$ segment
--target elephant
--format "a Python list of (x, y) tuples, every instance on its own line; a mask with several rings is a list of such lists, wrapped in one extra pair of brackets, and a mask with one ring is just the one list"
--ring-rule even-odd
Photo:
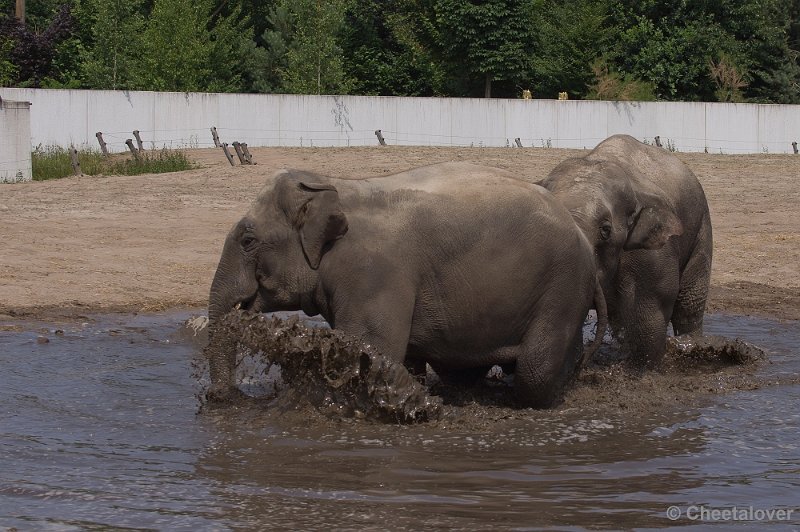
[(650, 368), (659, 365), (665, 352), (668, 326), (671, 321), (675, 335), (702, 335), (704, 314), (709, 288), (713, 242), (709, 208), (702, 186), (691, 170), (674, 155), (660, 148), (646, 145), (627, 135), (615, 135), (606, 139), (585, 156), (568, 159), (556, 166), (540, 184), (549, 190), (564, 204), (595, 249), (599, 280), (604, 292), (611, 327), (630, 356), (633, 367)]
[[(226, 237), (209, 296), (209, 332), (213, 339), (215, 321), (235, 307), (258, 312), (301, 310), (309, 316), (322, 315), (332, 327), (362, 340), (390, 359), (417, 368), (427, 362), (439, 374), (485, 372), (494, 365), (515, 365), (514, 398), (523, 406), (548, 407), (556, 403), (580, 356), (583, 322), (598, 292), (593, 250), (564, 207), (543, 187), (524, 181), (503, 170), (464, 163), (440, 163), (390, 175), (361, 179), (338, 179), (300, 170), (283, 170), (270, 178), (242, 219), (235, 224)], [(211, 357), (209, 399), (224, 401), (236, 394), (233, 353)]]

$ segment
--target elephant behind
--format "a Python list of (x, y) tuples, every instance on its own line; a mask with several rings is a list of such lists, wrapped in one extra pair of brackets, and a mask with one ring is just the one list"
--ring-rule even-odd
[(596, 250), (600, 281), (606, 298), (611, 326), (631, 353), (631, 360), (645, 367), (659, 364), (665, 351), (668, 323), (672, 323), (675, 334), (702, 334), (703, 320), (709, 287), (713, 241), (708, 204), (701, 185), (691, 170), (676, 157), (662, 149), (646, 145), (627, 135), (615, 135), (602, 142), (586, 156), (567, 160), (558, 165), (541, 184), (548, 189), (565, 205)]
[[(440, 374), (483, 371), (496, 364), (516, 366), (515, 392), (520, 404), (541, 407), (553, 405), (574, 368), (582, 346), (582, 324), (596, 294), (594, 251), (563, 206), (546, 189), (514, 178), (505, 171), (460, 163), (444, 163), (388, 176), (357, 180), (335, 179), (300, 171), (283, 171), (270, 178), (247, 213), (228, 233), (211, 289), (209, 304), (210, 333), (219, 317), (237, 306), (257, 311), (302, 310), (310, 316), (321, 314), (331, 326), (359, 338), (393, 360), (415, 366), (427, 362)], [(208, 397), (223, 399), (236, 392), (232, 354), (210, 361), (212, 387)]]

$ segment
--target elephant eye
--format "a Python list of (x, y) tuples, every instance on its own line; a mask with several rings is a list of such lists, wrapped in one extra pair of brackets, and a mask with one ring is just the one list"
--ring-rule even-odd
[(241, 242), (241, 246), (244, 250), (248, 251), (252, 249), (258, 241), (256, 239), (250, 236), (246, 236), (242, 238)]
[(612, 226), (610, 222), (604, 221), (600, 227), (600, 237), (604, 240), (609, 240), (612, 230)]

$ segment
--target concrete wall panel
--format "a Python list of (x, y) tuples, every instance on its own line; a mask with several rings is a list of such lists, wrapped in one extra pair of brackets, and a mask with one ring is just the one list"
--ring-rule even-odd
[(800, 106), (782, 106), (760, 105), (759, 109), (758, 126), (758, 139), (763, 151), (771, 153), (793, 153), (792, 142), (800, 142)]
[(32, 180), (31, 162), (30, 103), (21, 101), (10, 101), (4, 99), (0, 104), (0, 183), (28, 181)]
[(111, 150), (125, 151), (124, 141), (134, 129), (139, 129), (147, 147), (165, 145), (175, 147), (212, 147), (210, 127), (216, 126), (223, 142), (243, 141), (253, 146), (349, 146), (378, 144), (373, 131), (381, 129), (389, 145), (506, 146), (519, 137), (525, 147), (591, 148), (611, 134), (626, 133), (651, 143), (658, 134), (664, 146), (670, 144), (680, 151), (702, 151), (730, 153), (791, 152), (791, 141), (800, 140), (800, 106), (677, 102), (624, 102), (343, 96), (223, 94), (17, 89), (1, 88), (0, 97), (32, 102), (31, 129), (34, 144), (81, 145), (97, 146), (95, 133), (102, 130)]
[(760, 105), (756, 105), (736, 103), (721, 103), (712, 105), (706, 104), (706, 137), (705, 141), (710, 153), (756, 153), (763, 151), (758, 132), (758, 118)]

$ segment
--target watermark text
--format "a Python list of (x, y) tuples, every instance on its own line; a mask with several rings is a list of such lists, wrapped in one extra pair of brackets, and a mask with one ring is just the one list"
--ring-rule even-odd
[[(767, 509), (748, 506), (735, 506), (724, 508), (708, 507), (701, 505), (691, 505), (684, 508), (677, 506), (670, 506), (666, 511), (666, 516), (671, 520), (675, 521), (682, 518), (692, 521), (712, 522), (717, 521), (750, 521), (754, 522), (789, 521), (797, 511), (796, 509), (780, 508)], [(797, 516), (800, 517), (800, 511)]]

